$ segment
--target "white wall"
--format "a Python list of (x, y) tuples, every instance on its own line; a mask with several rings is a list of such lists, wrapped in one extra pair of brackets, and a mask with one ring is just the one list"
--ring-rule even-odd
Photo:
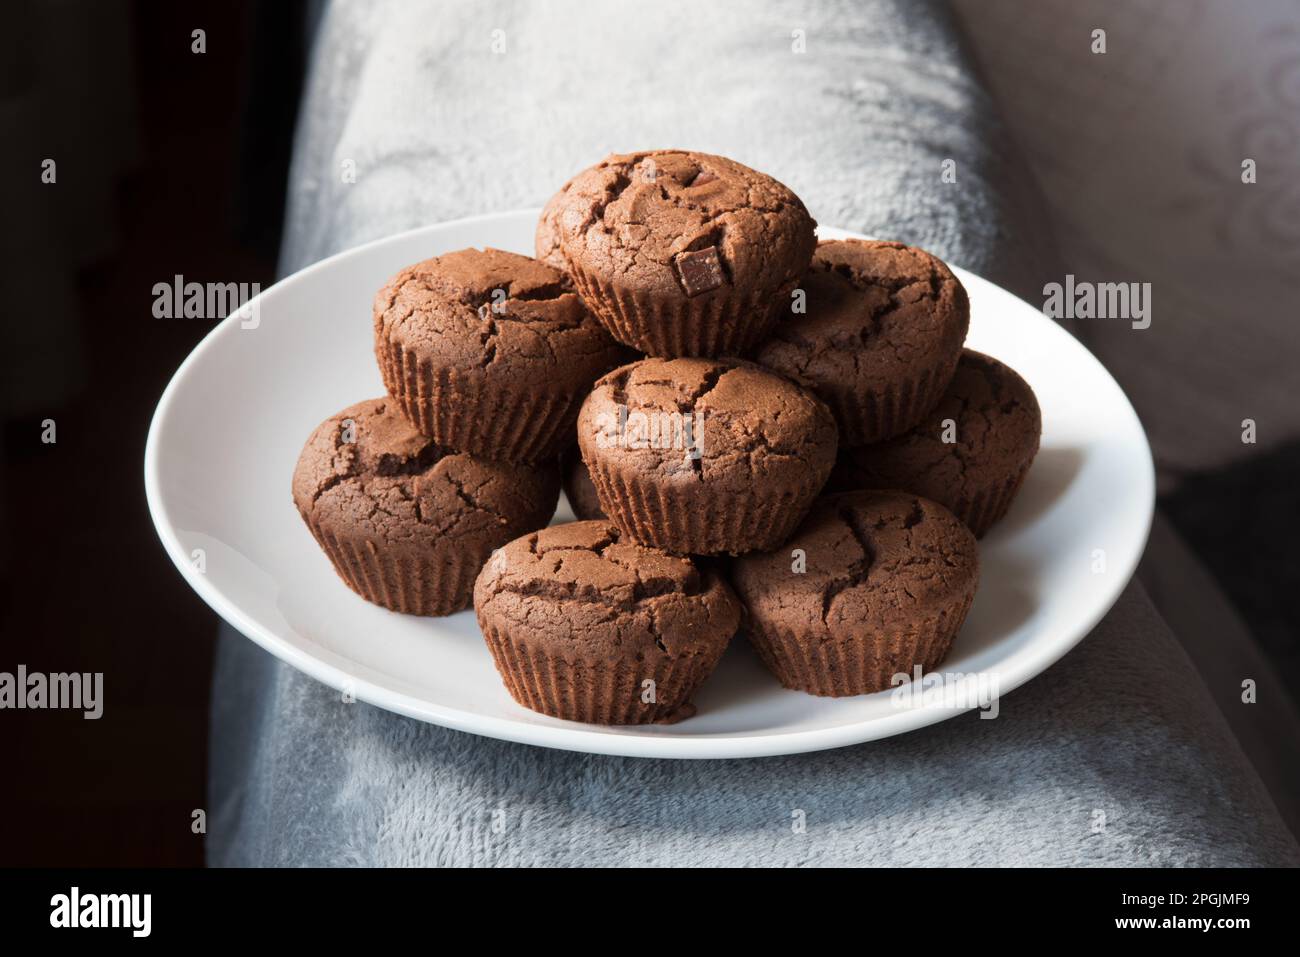
[[(991, 85), (1047, 196), (1065, 265), (1080, 279), (1152, 282), (1152, 327), (1140, 332), (1123, 323), (1092, 321), (1082, 335), (1124, 384), (1150, 431), (1166, 487), (1183, 471), (1234, 461), (1253, 452), (1241, 442), (1241, 419), (1258, 419), (1259, 449), (1300, 435), (1300, 179), (1300, 3), (1290, 0), (956, 0), (957, 9)], [(1258, 162), (1258, 183), (1241, 183), (1241, 161), (1249, 156)], [(1107, 53), (1099, 56), (1090, 50), (1093, 28), (1106, 30)]]

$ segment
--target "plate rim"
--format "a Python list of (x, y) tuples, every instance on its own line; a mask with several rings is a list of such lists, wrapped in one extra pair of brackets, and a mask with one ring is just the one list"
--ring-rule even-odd
[[(332, 689), (351, 692), (357, 700), (412, 718), (461, 731), (538, 747), (625, 757), (684, 759), (727, 759), (776, 756), (833, 749), (890, 737), (959, 716), (971, 708), (913, 706), (883, 718), (831, 727), (785, 732), (679, 736), (593, 731), (576, 722), (570, 727), (536, 724), (449, 708), (392, 689), (350, 673), (297, 646), (253, 621), (203, 574), (193, 568), (169, 516), (161, 486), (159, 436), (187, 373), (218, 338), (241, 320), (234, 311), (202, 336), (171, 376), (150, 419), (143, 462), (147, 506), (157, 535), (184, 580), (222, 620), (274, 656)], [(1026, 656), (1013, 675), (998, 667), (1000, 698), (1046, 671), (1076, 647), (1112, 609), (1133, 577), (1149, 542), (1155, 507), (1154, 461), (1147, 433), (1127, 394), (1097, 357), (1070, 332), (1044, 316), (1044, 322), (1084, 351), (1121, 397), (1142, 441), (1142, 490), (1145, 518), (1138, 549), (1113, 578), (1112, 593), (1089, 614), (1074, 638)], [(386, 244), (412, 239), (416, 234), (540, 215), (540, 207), (481, 214), (425, 225), (379, 237), (332, 254), (282, 278), (259, 292), (252, 302), (280, 288), (302, 282), (340, 260)], [(1014, 293), (967, 269), (953, 268), (977, 278), (1034, 308)], [(827, 226), (818, 231), (862, 237), (855, 231)]]

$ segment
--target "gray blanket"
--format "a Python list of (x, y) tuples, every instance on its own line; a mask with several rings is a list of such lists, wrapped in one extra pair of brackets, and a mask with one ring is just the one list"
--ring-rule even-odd
[[(610, 758), (531, 748), (445, 730), (354, 703), (279, 663), (228, 629), (221, 643), (214, 690), (208, 854), (212, 864), (937, 865), (1000, 864), (1296, 864), (1300, 854), (1181, 649), (1136, 584), (1091, 636), (1049, 672), (1005, 698), (996, 721), (967, 715), (900, 737), (832, 752), (748, 761), (673, 762)], [(912, 2), (770, 3), (749, 7), (669, 1), (646, 6), (578, 3), (338, 4), (325, 9), (299, 131), (283, 269), (288, 272), (367, 239), (450, 217), (540, 204), (569, 174), (611, 151), (670, 145), (724, 153), (775, 175), (801, 194), (819, 221), (921, 244), (1032, 298), (1053, 267), (1037, 200), (941, 8)], [(957, 183), (940, 182), (943, 160), (956, 161)]]

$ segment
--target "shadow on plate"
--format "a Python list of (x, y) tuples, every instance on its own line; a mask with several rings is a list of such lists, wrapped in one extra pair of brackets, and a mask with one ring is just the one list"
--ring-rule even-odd
[(989, 533), (994, 535), (1015, 533), (1033, 523), (1064, 495), (1082, 469), (1084, 455), (1081, 449), (1074, 447), (1048, 447), (1040, 450), (1033, 463), (1022, 487), (1006, 517)]
[(1004, 644), (1009, 640), (1020, 642), (1028, 638), (1029, 632), (1024, 627), (1033, 617), (1040, 604), (1038, 594), (1037, 565), (1012, 555), (1000, 555), (995, 550), (984, 549), (981, 553), (980, 581), (974, 605), (954, 645), (949, 661), (961, 660), (961, 670), (983, 668), (986, 662), (1006, 655)]

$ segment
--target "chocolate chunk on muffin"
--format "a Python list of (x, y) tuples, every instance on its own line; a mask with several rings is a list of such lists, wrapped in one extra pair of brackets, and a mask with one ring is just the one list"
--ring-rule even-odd
[(509, 693), (523, 706), (554, 717), (599, 724), (624, 725), (676, 720), (689, 715), (691, 696), (713, 670), (740, 621), (740, 605), (732, 591), (716, 573), (699, 569), (691, 561), (631, 541), (609, 522), (589, 521), (552, 526), (509, 543), (486, 564), (474, 588), (474, 603), (480, 626)]
[(753, 363), (731, 359), (646, 359), (620, 368), (599, 380), (579, 414), (578, 442), (603, 510), (613, 523), (636, 540), (680, 554), (737, 554), (776, 547), (792, 532), (824, 484), (835, 460), (836, 426), (826, 405), (805, 389)]
[(788, 308), (754, 358), (760, 363), (809, 384), (830, 407), (838, 422), (841, 447), (853, 447), (886, 439), (912, 428), (937, 404), (954, 373), (969, 325), (969, 304), (965, 290), (943, 262), (923, 250), (895, 242), (836, 240), (819, 243), (810, 269), (799, 286), (805, 292), (804, 315)]
[(531, 258), (493, 249), (467, 249), (421, 262), (399, 272), (377, 295), (374, 305), (375, 351), (387, 390), (418, 430), (444, 446), (501, 461), (536, 462), (552, 458), (572, 442), (573, 423), (582, 400), (594, 379), (629, 357), (588, 312), (561, 272)]
[(964, 351), (953, 380), (937, 407), (912, 431), (883, 443), (846, 451), (840, 458), (831, 484), (837, 489), (860, 488), (902, 488), (944, 504), (981, 537), (1006, 514), (1040, 446), (1041, 412), (1031, 388), (1018, 374), (998, 360), (971, 350)]
[(943, 506), (918, 496), (893, 490), (870, 490), (821, 497), (794, 536), (775, 552), (743, 557), (732, 563), (731, 580), (746, 609), (743, 630), (767, 667), (784, 686), (817, 695), (838, 697), (871, 693), (888, 688), (894, 675), (931, 671), (945, 658), (972, 604), (978, 581), (978, 549), (972, 533)]
[(589, 473), (576, 446), (566, 452), (562, 458), (561, 469), (563, 489), (575, 516), (580, 520), (607, 520)]
[[(578, 291), (615, 338), (646, 353), (661, 357), (742, 355), (766, 337), (777, 311), (786, 307), (790, 294), (808, 265), (815, 243), (815, 224), (800, 200), (782, 183), (727, 158), (688, 151), (662, 150), (611, 156), (574, 177), (549, 204), (538, 233), (558, 232), (558, 244)], [(551, 242), (539, 237), (539, 251)]]
[(474, 580), (491, 551), (523, 533), (544, 525), (555, 511), (560, 481), (556, 466), (535, 467), (492, 462), (442, 448), (413, 428), (389, 397), (357, 403), (326, 420), (312, 433), (300, 455), (292, 480), (293, 499), (303, 519), (345, 583), (365, 599), (395, 611), (436, 616), (451, 614), (470, 605)]

